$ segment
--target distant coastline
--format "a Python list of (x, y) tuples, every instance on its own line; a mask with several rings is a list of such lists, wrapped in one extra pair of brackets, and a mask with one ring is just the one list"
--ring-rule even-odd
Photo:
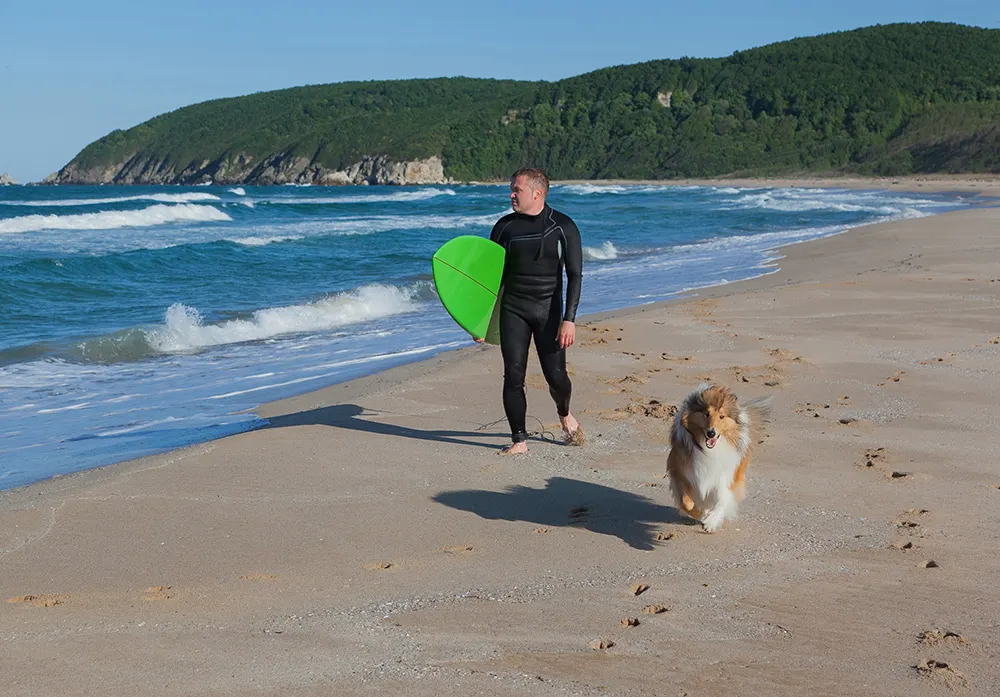
[(949, 173), (1000, 173), (1000, 87), (996, 83), (1000, 30), (926, 21), (884, 25), (791, 40), (711, 59), (665, 60), (611, 67), (553, 82), (447, 78), (341, 83), (292, 88), (199, 103), (158, 116), (129, 130), (116, 130), (86, 146), (74, 159), (42, 183), (58, 184), (311, 185), (446, 184), (502, 178), (522, 165), (542, 165), (553, 179), (579, 181), (677, 181), (723, 177), (928, 176)]

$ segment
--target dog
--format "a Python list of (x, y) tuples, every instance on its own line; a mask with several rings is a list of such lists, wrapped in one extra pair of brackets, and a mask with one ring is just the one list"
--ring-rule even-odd
[(686, 397), (675, 416), (671, 432), (671, 448), (667, 458), (666, 469), (679, 510), (701, 523), (706, 532), (713, 533), (721, 529), (726, 521), (737, 518), (739, 502), (745, 498), (746, 471), (750, 461), (752, 447), (759, 437), (758, 427), (770, 419), (771, 399), (769, 395), (741, 403), (736, 395), (723, 386), (703, 383)]

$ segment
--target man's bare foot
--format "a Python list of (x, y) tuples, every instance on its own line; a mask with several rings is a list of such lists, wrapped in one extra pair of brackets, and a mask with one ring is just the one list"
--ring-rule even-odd
[(579, 423), (571, 413), (564, 417), (560, 417), (560, 420), (562, 428), (567, 435), (571, 434), (579, 427)]
[(566, 435), (565, 442), (570, 445), (582, 445), (585, 441), (582, 427), (571, 413), (564, 417), (560, 417), (562, 427)]
[(528, 453), (528, 448), (526, 442), (515, 442), (501, 450), (497, 453), (506, 455), (511, 454), (524, 454)]

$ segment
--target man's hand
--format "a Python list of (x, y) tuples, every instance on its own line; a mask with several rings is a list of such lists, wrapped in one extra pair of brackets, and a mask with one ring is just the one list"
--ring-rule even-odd
[(479, 338), (473, 337), (474, 341), (477, 343), (483, 343), (485, 342), (485, 338)]
[(561, 349), (567, 348), (573, 344), (575, 340), (575, 322), (563, 321), (560, 326), (558, 334), (558, 342)]

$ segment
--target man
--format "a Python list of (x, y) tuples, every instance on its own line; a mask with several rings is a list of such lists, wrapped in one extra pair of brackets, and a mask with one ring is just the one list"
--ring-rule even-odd
[[(500, 452), (511, 454), (527, 453), (525, 378), (530, 340), (534, 339), (535, 348), (568, 444), (583, 445), (584, 432), (570, 410), (571, 382), (566, 370), (566, 350), (575, 341), (575, 318), (580, 298), (582, 273), (582, 248), (578, 228), (569, 217), (551, 208), (546, 202), (550, 182), (542, 170), (525, 167), (511, 176), (510, 196), (513, 212), (500, 218), (491, 232), (491, 240), (503, 246), (506, 252), (499, 320), (501, 349), (504, 365), (503, 401), (513, 443)], [(562, 304), (563, 274), (565, 268), (567, 280), (565, 311)]]

